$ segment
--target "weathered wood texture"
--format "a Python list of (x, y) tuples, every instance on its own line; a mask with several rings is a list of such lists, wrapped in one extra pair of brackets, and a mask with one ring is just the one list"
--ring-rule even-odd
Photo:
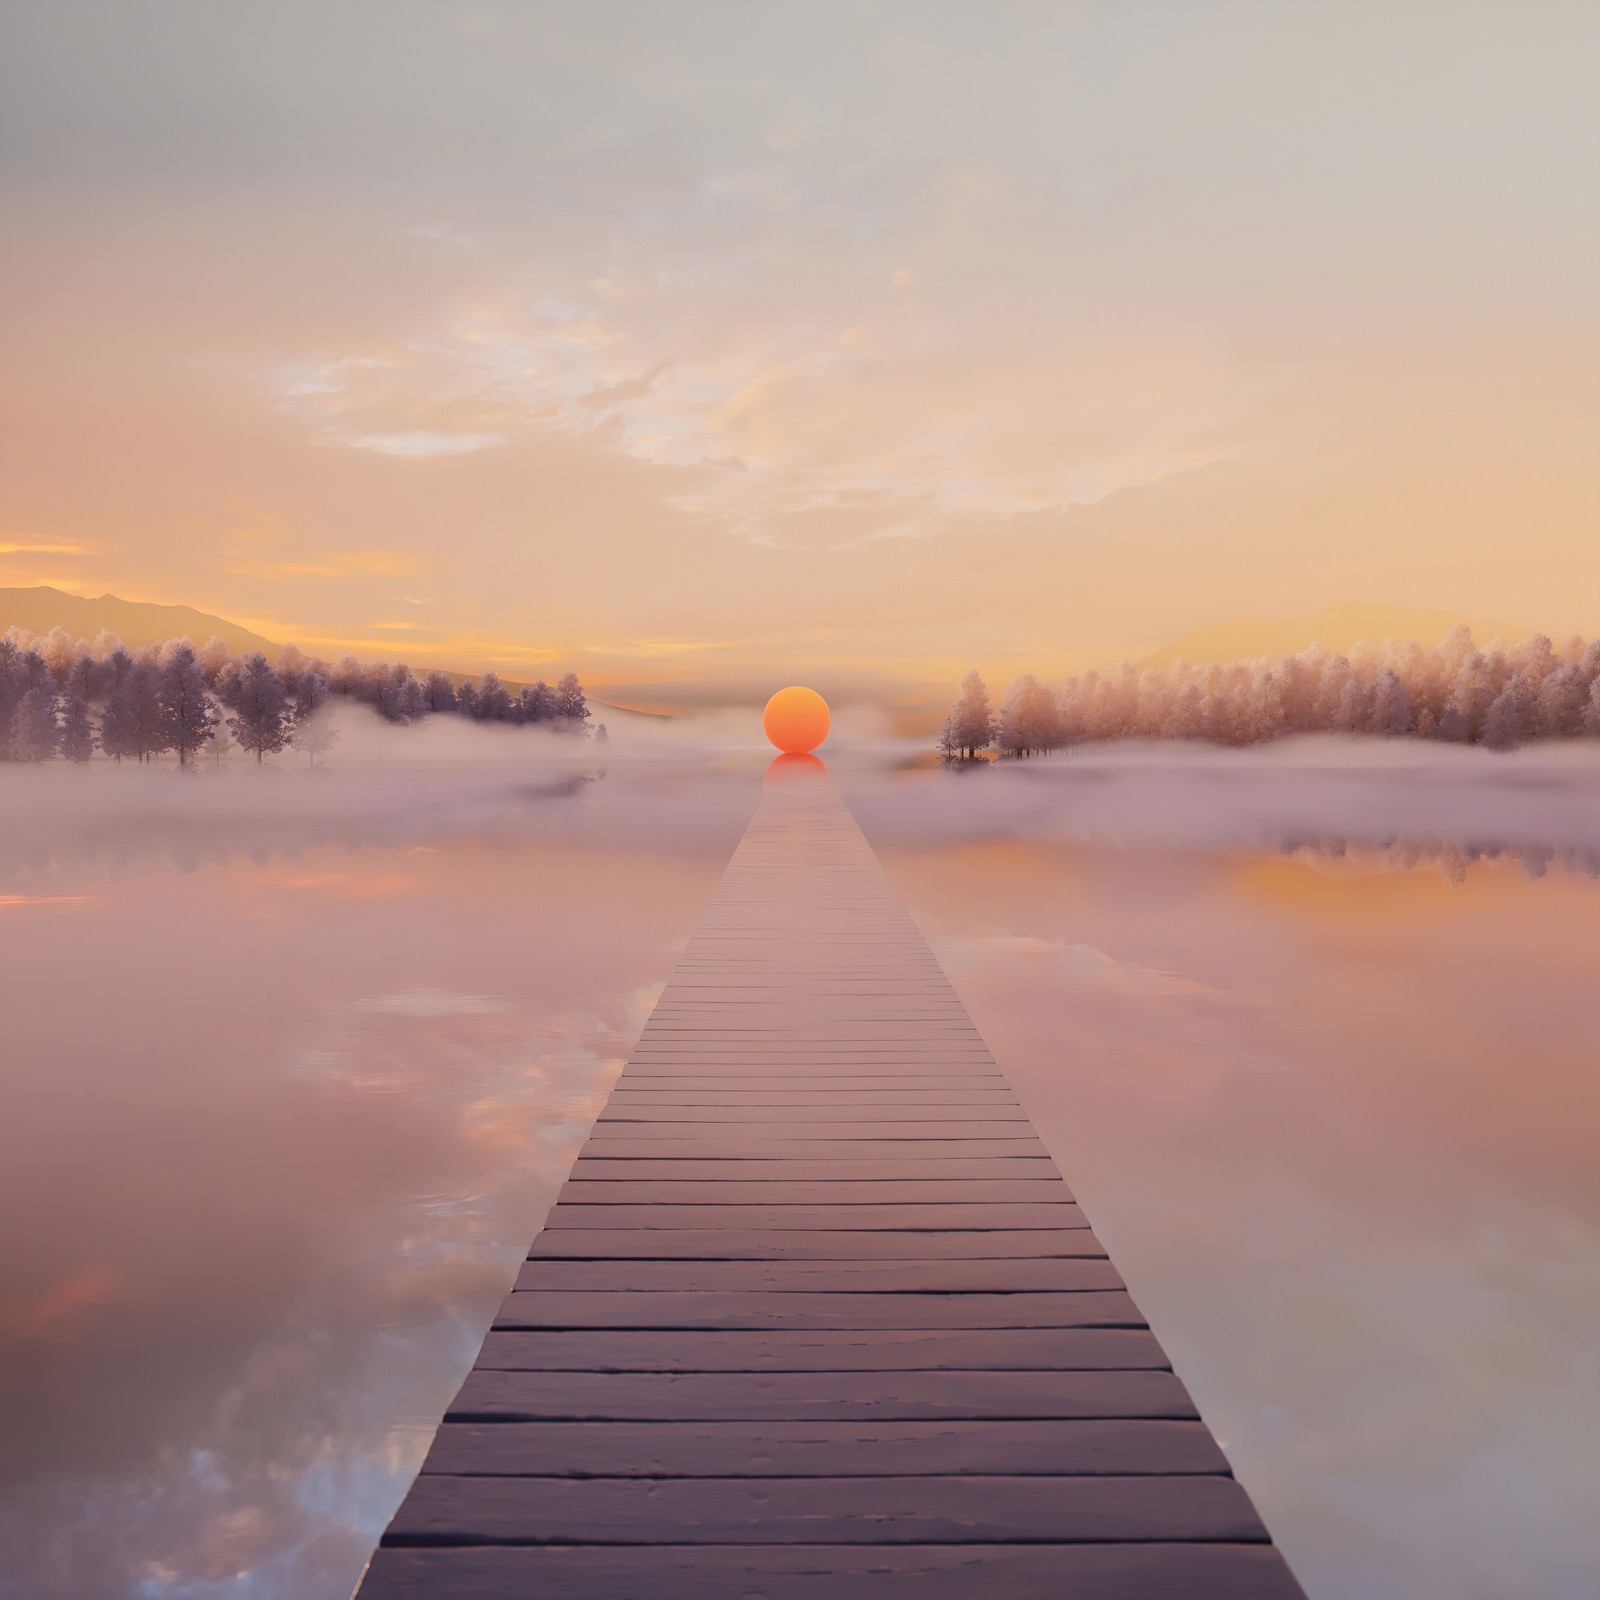
[(364, 1600), (726, 1600), (758, 1594), (776, 1600), (940, 1600), (1072, 1596), (1085, 1600), (1294, 1600), (1301, 1592), (831, 782), (822, 777), (769, 786), (749, 827), (362, 1584)]

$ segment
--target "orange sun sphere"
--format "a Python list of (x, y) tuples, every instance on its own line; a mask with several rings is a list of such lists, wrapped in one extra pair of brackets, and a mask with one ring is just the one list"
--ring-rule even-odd
[(791, 754), (803, 754), (812, 751), (826, 739), (831, 724), (828, 704), (818, 693), (806, 687), (792, 686), (778, 691), (769, 699), (763, 714), (763, 726), (766, 736), (778, 750)]

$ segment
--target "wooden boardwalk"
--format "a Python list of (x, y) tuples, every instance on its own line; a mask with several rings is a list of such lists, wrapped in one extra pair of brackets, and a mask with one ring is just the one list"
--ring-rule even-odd
[(856, 1600), (1010, 1600), (1045, 1596), (1092, 1600), (1296, 1600), (1301, 1592), (830, 780), (770, 782), (753, 819), (361, 1586), (362, 1600)]

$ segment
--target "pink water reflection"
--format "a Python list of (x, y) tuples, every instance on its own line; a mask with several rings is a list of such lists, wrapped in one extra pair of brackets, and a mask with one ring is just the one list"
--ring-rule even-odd
[(1594, 1594), (1600, 1534), (1587, 1510), (1600, 1490), (1600, 1343), (1600, 1178), (1592, 1132), (1600, 1123), (1600, 887), (1564, 873), (1533, 881), (1513, 864), (1478, 864), (1455, 886), (1435, 861), (1127, 852), (1016, 841), (908, 852), (874, 836), (888, 868), (1314, 1600), (1485, 1600)]

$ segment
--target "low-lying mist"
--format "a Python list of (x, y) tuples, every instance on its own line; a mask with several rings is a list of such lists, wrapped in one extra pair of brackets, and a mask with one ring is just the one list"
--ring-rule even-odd
[[(13, 1220), (0, 1261), (0, 1594), (176, 1600), (344, 1600), (760, 794), (767, 761), (752, 713), (613, 721), (608, 742), (441, 718), (400, 730), (350, 707), (323, 762), (0, 766), (0, 964), (5, 996), (0, 1202)], [(1554, 860), (1592, 874), (1600, 848), (1600, 755), (1546, 745), (1508, 755), (1401, 740), (1301, 740), (1243, 751), (1138, 743), (946, 772), (870, 713), (841, 714), (830, 769), (1316, 1600), (1578, 1594), (1600, 1561), (1583, 1491), (1595, 1430), (1600, 1208), (1593, 1172), (1596, 887), (1577, 874), (1528, 877)]]

